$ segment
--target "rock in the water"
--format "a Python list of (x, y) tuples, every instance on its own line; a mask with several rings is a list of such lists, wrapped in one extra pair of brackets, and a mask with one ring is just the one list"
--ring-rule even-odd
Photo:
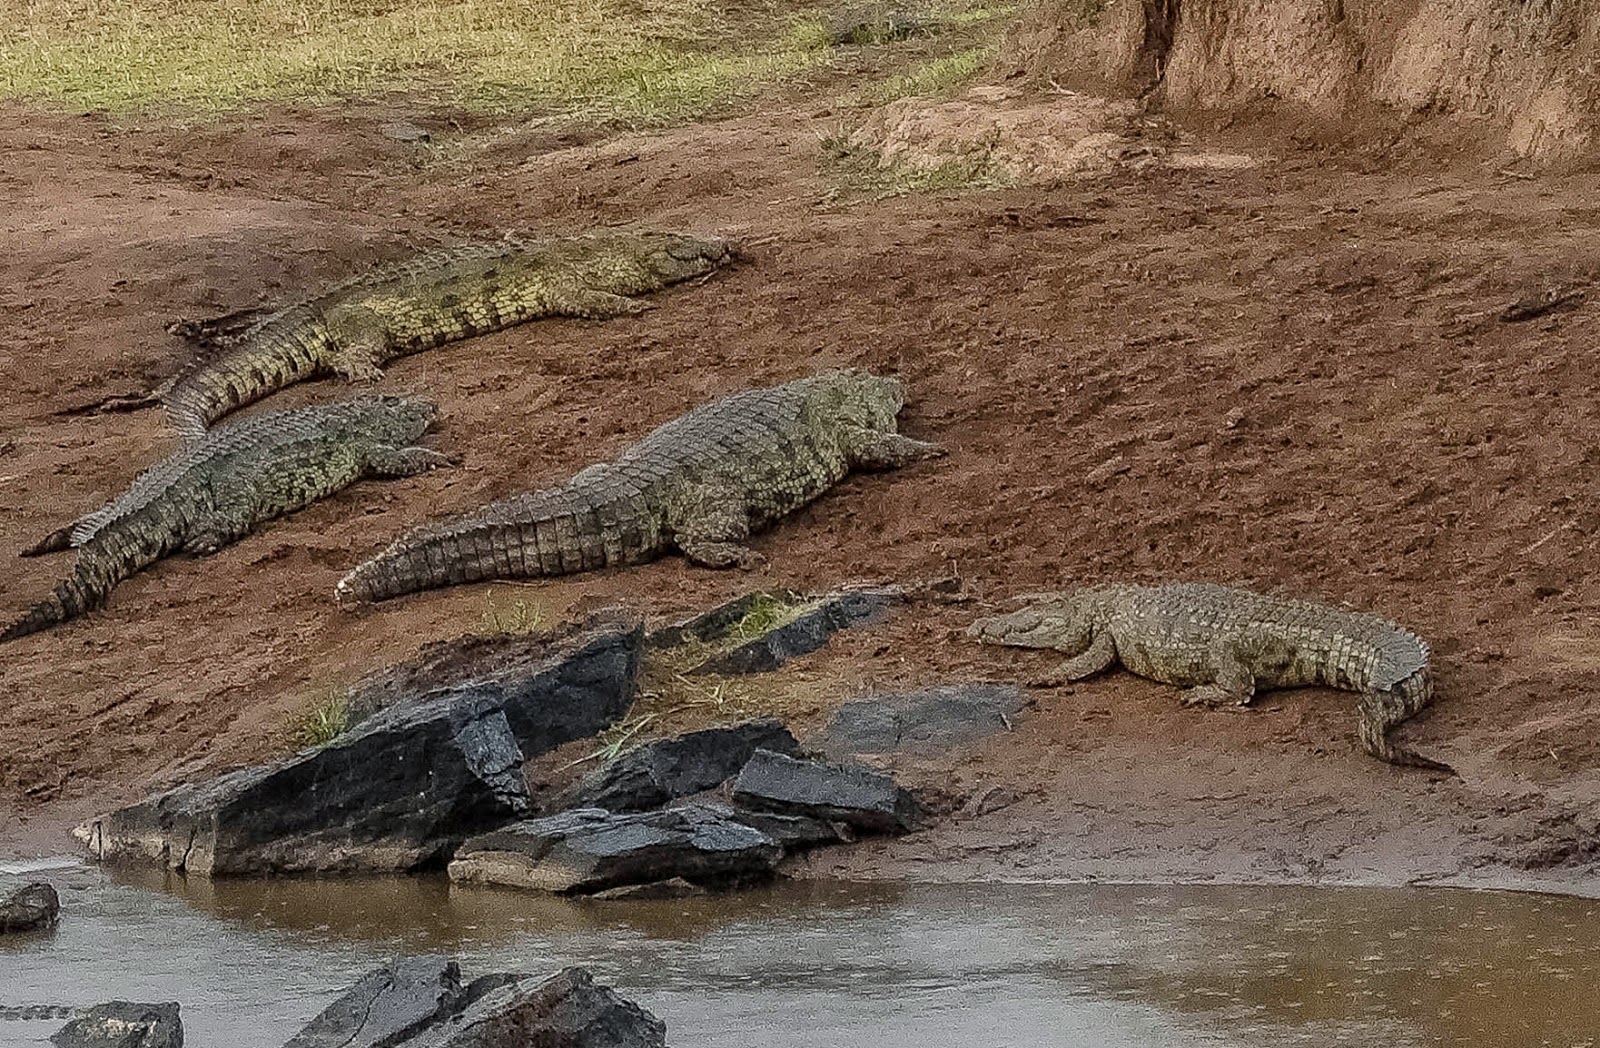
[(183, 1036), (178, 1003), (147, 1004), (113, 1001), (87, 1010), (52, 1036), (51, 1043), (58, 1048), (182, 1048)]
[(576, 809), (545, 818), (526, 821), (465, 841), (448, 869), (452, 880), (496, 884), (561, 893), (588, 894), (616, 887), (682, 878), (698, 884), (738, 882), (769, 874), (783, 852), (770, 837), (738, 821), (732, 812), (720, 806), (693, 804), (661, 811), (618, 815), (599, 809)]
[(1027, 701), (1023, 691), (1015, 685), (957, 684), (852, 701), (841, 707), (814, 745), (832, 758), (893, 753), (931, 756), (1009, 729)]
[(397, 699), (330, 743), (275, 764), (239, 770), (208, 782), (181, 786), (85, 824), (78, 832), (95, 859), (143, 859), (199, 874), (406, 870), (438, 860), (464, 838), (526, 815), (530, 808), (521, 772), (522, 761), (603, 729), (623, 715), (632, 701), (642, 630), (635, 622), (588, 630), (559, 643), (519, 637), (520, 657), (501, 656), (487, 672), (474, 673), (469, 663), (455, 680)]
[(470, 1003), (454, 1015), (396, 1044), (393, 1048), (665, 1048), (665, 1024), (649, 1012), (595, 982), (584, 968), (570, 968), (547, 980), (530, 977), (489, 976), (470, 985), (464, 995)]
[(285, 1044), (284, 1048), (389, 1048), (432, 1023), (443, 1021), (458, 1010), (464, 994), (456, 961), (439, 955), (405, 958), (369, 973)]
[(25, 885), (13, 892), (0, 902), (0, 933), (25, 932), (53, 927), (57, 923), (59, 915), (59, 898), (54, 888), (49, 883), (37, 882)]
[(913, 797), (890, 777), (864, 769), (842, 767), (760, 750), (741, 772), (733, 788), (733, 800), (739, 807), (841, 823), (868, 833), (894, 833), (907, 831), (915, 827), (919, 809)]
[(737, 774), (758, 748), (790, 754), (797, 752), (799, 743), (781, 722), (768, 718), (726, 727), (710, 728), (648, 743), (619, 757), (586, 778), (555, 806), (560, 808), (591, 807), (616, 812), (643, 811), (661, 807), (671, 801), (714, 788)]
[[(649, 647), (660, 648), (696, 643), (710, 646), (716, 652), (683, 672), (690, 674), (743, 675), (774, 671), (790, 658), (819, 650), (837, 631), (882, 620), (893, 605), (906, 599), (898, 588), (846, 590), (817, 597), (805, 597), (792, 593), (759, 592), (746, 595), (678, 625), (655, 631), (647, 640)], [(776, 625), (758, 629), (749, 637), (753, 622), (775, 617)]]

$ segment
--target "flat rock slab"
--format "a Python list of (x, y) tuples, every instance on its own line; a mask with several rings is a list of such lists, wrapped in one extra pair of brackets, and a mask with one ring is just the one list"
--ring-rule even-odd
[(183, 1035), (178, 1003), (142, 1004), (114, 1000), (88, 1009), (51, 1037), (51, 1043), (58, 1048), (183, 1048)]
[(54, 927), (58, 921), (60, 908), (59, 898), (53, 886), (42, 881), (21, 886), (0, 900), (0, 934), (33, 931)]
[(905, 754), (931, 756), (974, 743), (988, 736), (1009, 730), (1028, 700), (1022, 690), (1014, 685), (984, 684), (956, 684), (852, 701), (841, 707), (813, 744), (816, 748), (834, 758), (863, 755)]
[(520, 657), (501, 657), (487, 675), (475, 675), (468, 664), (457, 678), (415, 695), (404, 693), (332, 742), (270, 765), (243, 769), (204, 783), (181, 786), (85, 824), (77, 833), (97, 860), (149, 860), (177, 870), (208, 875), (407, 870), (435, 861), (466, 837), (526, 815), (531, 809), (521, 773), (524, 760), (604, 729), (624, 714), (632, 701), (643, 631), (637, 621), (592, 629), (555, 642), (523, 637)]
[[(850, 589), (809, 598), (792, 593), (759, 592), (746, 595), (685, 622), (653, 632), (646, 643), (657, 648), (696, 642), (723, 649), (683, 672), (692, 675), (735, 676), (769, 672), (782, 666), (788, 659), (820, 649), (836, 631), (881, 621), (892, 607), (906, 599), (898, 588)], [(780, 624), (747, 639), (737, 635), (760, 609), (774, 606), (791, 609), (803, 608), (796, 617), (780, 616)]]
[(459, 967), (453, 959), (437, 955), (402, 959), (369, 973), (286, 1043), (284, 1048), (387, 1048), (434, 1022), (442, 1021), (456, 1012), (464, 994)]
[(759, 751), (739, 774), (731, 794), (735, 805), (748, 809), (806, 818), (826, 823), (841, 823), (864, 833), (900, 833), (915, 828), (919, 813), (916, 800), (890, 777), (864, 769), (843, 767), (812, 760), (803, 760), (768, 751)]
[(665, 1048), (665, 1024), (646, 1010), (598, 984), (584, 968), (570, 968), (547, 980), (533, 977), (490, 976), (476, 981), (467, 988), (464, 1008), (444, 1020), (394, 1044), (392, 1048)]
[(567, 894), (588, 894), (622, 886), (653, 883), (678, 878), (699, 884), (721, 884), (752, 879), (768, 874), (782, 856), (782, 848), (769, 836), (738, 821), (732, 811), (717, 805), (695, 804), (654, 812), (619, 815), (599, 809), (576, 809), (545, 818), (525, 821), (465, 841), (448, 868), (453, 881), (495, 884)]
[(724, 727), (716, 727), (650, 742), (618, 757), (583, 780), (554, 806), (558, 808), (599, 808), (614, 812), (634, 812), (658, 808), (674, 800), (715, 788), (737, 774), (758, 749), (792, 754), (798, 751), (798, 743), (786, 727), (775, 719), (767, 718)]

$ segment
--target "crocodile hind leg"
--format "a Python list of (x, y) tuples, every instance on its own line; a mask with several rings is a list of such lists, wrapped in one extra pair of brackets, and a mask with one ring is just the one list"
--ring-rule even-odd
[(668, 523), (678, 549), (694, 564), (709, 568), (752, 567), (761, 561), (761, 555), (742, 543), (750, 534), (748, 514), (744, 497), (729, 485), (707, 484), (694, 488), (669, 510)]
[(1247, 632), (1241, 636), (1220, 639), (1211, 646), (1208, 656), (1213, 676), (1211, 682), (1186, 689), (1183, 693), (1182, 704), (1187, 707), (1234, 708), (1248, 706), (1253, 700), (1259, 683), (1279, 680), (1293, 659), (1293, 651), (1286, 643), (1264, 632)]

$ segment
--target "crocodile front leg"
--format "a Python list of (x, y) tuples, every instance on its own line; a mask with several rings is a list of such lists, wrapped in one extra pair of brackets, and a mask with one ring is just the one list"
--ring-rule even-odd
[(1085, 679), (1111, 668), (1116, 662), (1116, 645), (1111, 630), (1099, 629), (1094, 634), (1088, 648), (1066, 660), (1033, 682), (1042, 686), (1053, 686)]
[(430, 448), (419, 446), (401, 447), (383, 446), (374, 449), (367, 459), (367, 471), (370, 475), (385, 478), (399, 478), (417, 475), (436, 468), (442, 468), (455, 465), (457, 461), (454, 456)]
[(945, 456), (948, 452), (942, 445), (916, 440), (897, 433), (883, 433), (862, 429), (852, 434), (850, 462), (854, 467), (864, 471), (884, 471), (902, 468), (923, 460)]

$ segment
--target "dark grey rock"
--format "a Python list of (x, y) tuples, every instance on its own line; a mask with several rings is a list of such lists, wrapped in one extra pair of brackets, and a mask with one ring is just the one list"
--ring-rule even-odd
[(780, 814), (773, 812), (744, 809), (736, 812), (735, 816), (739, 822), (765, 833), (784, 848), (786, 854), (821, 845), (851, 842), (854, 838), (849, 826), (840, 822), (833, 822), (802, 816)]
[(142, 1004), (119, 1001), (113, 1001), (87, 1009), (51, 1037), (51, 1043), (58, 1048), (183, 1048), (183, 1035), (178, 1003)]
[(575, 809), (545, 818), (525, 821), (465, 841), (449, 866), (451, 880), (505, 885), (561, 893), (588, 894), (616, 887), (682, 878), (696, 884), (726, 884), (768, 875), (783, 853), (779, 845), (766, 835), (738, 821), (730, 810), (715, 805), (694, 804), (648, 813), (616, 814), (599, 809)]
[(454, 1015), (396, 1044), (393, 1048), (665, 1048), (665, 1024), (644, 1009), (600, 985), (583, 968), (570, 968), (551, 978), (493, 976), (475, 981), (467, 990), (468, 1005)]
[(20, 887), (0, 901), (0, 934), (32, 931), (54, 927), (58, 920), (60, 907), (57, 892), (49, 883), (35, 882)]
[(524, 638), (466, 642), (480, 657), (455, 667), (455, 679), (436, 671), (433, 685), (416, 694), (399, 689), (388, 704), (333, 741), (275, 764), (239, 770), (208, 782), (181, 786), (85, 824), (78, 832), (95, 859), (140, 859), (199, 874), (406, 870), (438, 862), (464, 838), (526, 815), (530, 809), (521, 773), (522, 761), (601, 730), (621, 717), (632, 702), (642, 629), (635, 623), (600, 627), (558, 641)]
[[(898, 588), (846, 590), (817, 597), (806, 597), (790, 592), (756, 592), (743, 596), (686, 621), (651, 633), (645, 644), (652, 648), (670, 648), (694, 642), (719, 647), (733, 645), (684, 671), (689, 674), (745, 675), (775, 670), (788, 659), (820, 649), (834, 632), (882, 620), (892, 606), (906, 599)], [(734, 643), (733, 633), (757, 609), (775, 602), (792, 607), (806, 604), (806, 610), (796, 618), (755, 637)]]
[(556, 808), (593, 807), (615, 812), (643, 811), (661, 807), (673, 800), (712, 789), (736, 775), (758, 748), (790, 754), (798, 752), (798, 742), (781, 722), (768, 718), (731, 726), (706, 729), (648, 743), (618, 757), (588, 777), (552, 807)]
[(445, 956), (431, 955), (402, 959), (368, 974), (285, 1044), (284, 1048), (388, 1048), (432, 1023), (442, 1021), (459, 1010), (464, 996), (458, 964)]
[(970, 744), (1010, 728), (1027, 701), (1022, 689), (1014, 685), (956, 684), (852, 701), (841, 707), (813, 745), (831, 757), (893, 754), (932, 755)]
[(841, 823), (867, 833), (897, 833), (915, 828), (919, 809), (913, 797), (890, 777), (864, 769), (842, 767), (811, 760), (802, 760), (767, 751), (759, 751), (739, 774), (733, 789), (733, 803), (742, 808)]

